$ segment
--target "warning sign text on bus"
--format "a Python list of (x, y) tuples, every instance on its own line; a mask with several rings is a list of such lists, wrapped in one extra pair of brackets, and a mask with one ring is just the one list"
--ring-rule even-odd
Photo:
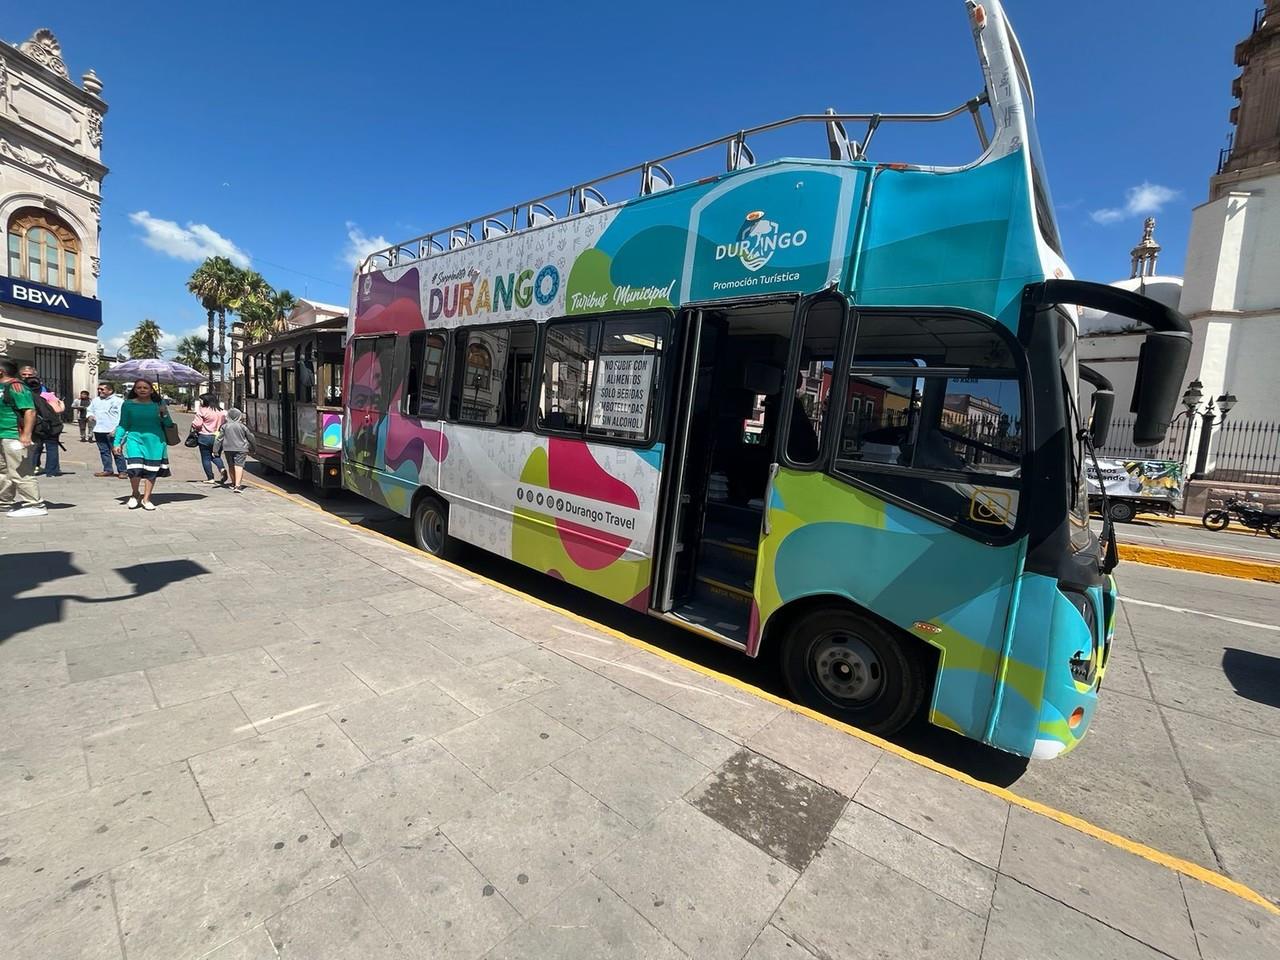
[(657, 358), (653, 355), (627, 355), (615, 354), (600, 356), (595, 374), (594, 391), (590, 422), (591, 428), (638, 438), (642, 437), (647, 433), (649, 403), (654, 364)]

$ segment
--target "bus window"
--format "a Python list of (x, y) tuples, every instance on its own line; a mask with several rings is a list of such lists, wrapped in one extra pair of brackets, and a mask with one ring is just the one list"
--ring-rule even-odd
[(257, 395), (255, 376), (256, 362), (256, 354), (245, 354), (243, 370), (245, 397), (254, 399)]
[(651, 438), (668, 322), (666, 315), (648, 315), (604, 320), (592, 387), (587, 432), (592, 437), (644, 442)]
[(600, 322), (594, 321), (549, 324), (546, 329), (538, 426), (549, 431), (582, 433), (586, 423), (588, 403), (599, 338)]
[(443, 388), (445, 381), (445, 353), (446, 339), (443, 331), (435, 331), (424, 334), (419, 364), (420, 374), (417, 415), (422, 418), (437, 419), (442, 415), (441, 405)]
[(462, 331), (459, 340), (465, 340), (455, 385), (459, 422), (514, 428), (525, 426), (532, 391), (534, 350), (537, 331), (533, 323), (521, 323), (509, 326), (480, 328)]
[(298, 400), (303, 403), (312, 403), (315, 399), (315, 372), (314, 345), (309, 342), (303, 348), (296, 348), (296, 354), (299, 350), (301, 355), (298, 365), (297, 384)]
[(321, 364), (319, 375), (320, 379), (319, 394), (326, 406), (341, 406), (342, 400), (342, 375), (343, 371), (342, 360), (327, 360)]
[(276, 392), (278, 380), (278, 356), (275, 351), (271, 351), (263, 358), (265, 362), (265, 386), (263, 395), (265, 399), (276, 399)]
[(974, 520), (958, 477), (925, 479), (941, 473), (963, 476), (969, 486), (1016, 486), (1021, 471), (1024, 443), (1021, 384), (1010, 345), (994, 326), (974, 318), (957, 316), (925, 317), (886, 314), (860, 317), (845, 394), (835, 469), (964, 523)]
[(787, 460), (797, 466), (810, 466), (819, 461), (823, 424), (827, 410), (835, 360), (844, 326), (845, 308), (842, 301), (832, 298), (823, 298), (811, 305), (805, 315), (795, 388), (791, 396), (787, 437)]

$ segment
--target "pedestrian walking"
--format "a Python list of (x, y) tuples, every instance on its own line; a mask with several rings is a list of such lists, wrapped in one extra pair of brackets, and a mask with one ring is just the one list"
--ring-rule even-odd
[(36, 421), (33, 431), (33, 443), (31, 454), (36, 472), (40, 473), (43, 461), (43, 471), (46, 476), (53, 477), (61, 475), (60, 464), (61, 436), (63, 425), (62, 416), (65, 410), (64, 402), (53, 392), (45, 388), (34, 365), (23, 365), (19, 371), (19, 377), (30, 390), (35, 408)]
[(74, 404), (74, 411), (79, 433), (80, 442), (89, 442), (88, 434), (89, 430), (88, 411), (91, 401), (90, 393), (86, 390), (81, 390)]
[(167, 448), (166, 428), (175, 426), (155, 387), (146, 379), (138, 379), (133, 385), (121, 409), (119, 424), (114, 434), (114, 453), (118, 456), (123, 455), (131, 485), (131, 495), (126, 504), (129, 509), (142, 508), (149, 511), (156, 509), (151, 499), (156, 479), (170, 476)]
[(46, 516), (47, 509), (40, 497), (32, 460), (29, 451), (34, 442), (32, 435), (36, 419), (33, 395), (18, 378), (18, 365), (6, 358), (0, 358), (0, 428), (0, 508), (8, 518), (25, 518)]
[(244, 465), (249, 452), (254, 449), (254, 436), (242, 419), (242, 411), (233, 407), (227, 413), (227, 418), (218, 440), (220, 451), (225, 459), (231, 476), (232, 490), (237, 493), (243, 493)]
[[(210, 392), (200, 396), (191, 427), (192, 433), (196, 435), (202, 467), (206, 475), (204, 483), (212, 485), (225, 485), (228, 480), (228, 473), (222, 458), (214, 453), (215, 438), (228, 418), (217, 397)], [(221, 474), (219, 479), (214, 479), (214, 465)]]
[(89, 405), (88, 414), (93, 438), (97, 445), (103, 469), (93, 475), (100, 478), (115, 477), (122, 479), (127, 477), (125, 459), (121, 456), (113, 453), (114, 441), (114, 434), (119, 423), (123, 398), (116, 394), (113, 385), (109, 383), (100, 383), (97, 388), (97, 396)]

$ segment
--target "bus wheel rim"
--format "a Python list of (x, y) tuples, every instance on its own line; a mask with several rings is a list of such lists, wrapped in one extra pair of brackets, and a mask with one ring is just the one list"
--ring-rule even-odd
[(841, 632), (826, 634), (818, 638), (812, 647), (811, 662), (814, 679), (824, 694), (838, 703), (862, 705), (874, 700), (884, 687), (884, 672), (880, 659), (866, 642), (857, 636)]
[(429, 508), (423, 512), (420, 524), (420, 534), (423, 544), (432, 552), (436, 552), (442, 548), (444, 540), (444, 527), (443, 518), (439, 511)]

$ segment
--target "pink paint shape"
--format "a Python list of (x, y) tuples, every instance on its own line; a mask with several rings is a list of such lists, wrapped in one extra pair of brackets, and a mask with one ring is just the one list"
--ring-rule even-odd
[[(595, 460), (585, 442), (551, 438), (548, 443), (548, 473), (549, 487), (556, 492), (587, 497), (600, 501), (634, 509), (639, 507), (638, 495), (627, 484), (607, 473)], [(631, 543), (631, 538), (597, 530), (572, 521), (557, 519), (555, 523), (565, 550), (576, 565), (587, 570), (603, 569), (619, 559)]]

